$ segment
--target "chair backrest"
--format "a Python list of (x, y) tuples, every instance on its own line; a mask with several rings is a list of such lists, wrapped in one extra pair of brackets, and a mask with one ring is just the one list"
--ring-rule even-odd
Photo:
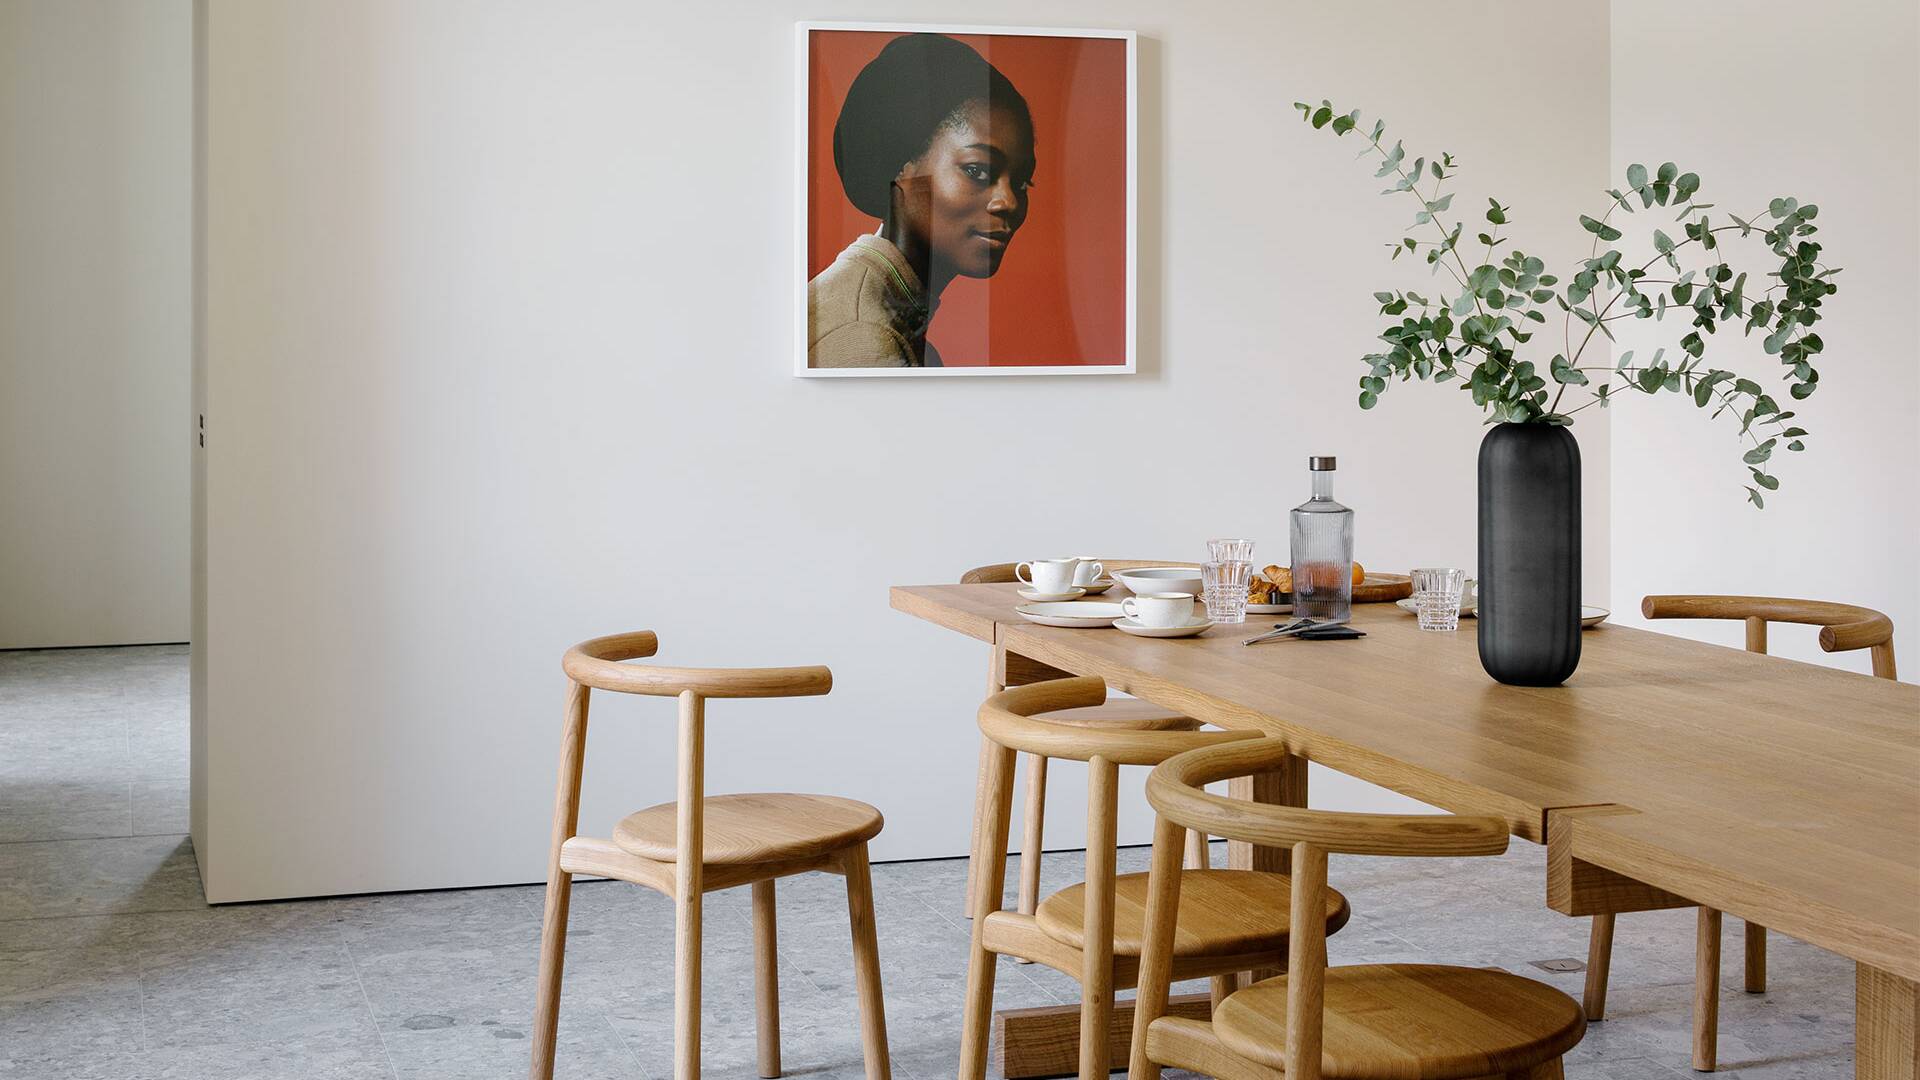
[[(1326, 963), (1325, 900), (1328, 853), (1406, 856), (1467, 856), (1500, 854), (1509, 844), (1506, 821), (1493, 817), (1345, 813), (1268, 805), (1227, 798), (1204, 791), (1205, 783), (1279, 770), (1291, 752), (1283, 739), (1261, 739), (1192, 750), (1162, 762), (1148, 778), (1147, 795), (1162, 819), (1218, 837), (1291, 848), (1292, 878), (1284, 1072), (1289, 1080), (1320, 1080), (1322, 1059), (1323, 998)], [(1176, 915), (1151, 912), (1142, 963), (1164, 973), (1172, 949)], [(1154, 874), (1180, 874), (1179, 860), (1161, 858), (1157, 829)], [(1177, 878), (1172, 889), (1155, 880), (1151, 894), (1178, 896)]]
[(1891, 619), (1879, 611), (1854, 605), (1812, 600), (1770, 597), (1723, 595), (1648, 595), (1642, 600), (1642, 616), (1651, 619), (1700, 619), (1743, 620), (1746, 624), (1746, 650), (1766, 654), (1768, 622), (1785, 622), (1820, 626), (1819, 642), (1824, 652), (1839, 652), (1870, 648), (1873, 675), (1888, 679), (1896, 678), (1893, 648), (1893, 625)]
[(576, 826), (590, 692), (594, 689), (631, 694), (679, 698), (679, 718), (676, 753), (678, 848), (682, 853), (703, 851), (704, 737), (704, 705), (706, 698), (750, 698), (816, 696), (829, 693), (833, 677), (826, 666), (771, 668), (675, 668), (628, 664), (623, 661), (654, 656), (658, 646), (657, 634), (647, 630), (592, 638), (573, 647), (564, 654), (562, 667), (571, 682), (563, 739), (560, 803), (573, 809), (562, 824), (569, 835)]
[(593, 638), (569, 649), (563, 658), (563, 670), (576, 684), (609, 691), (654, 696), (726, 697), (730, 698), (812, 696), (829, 693), (833, 684), (830, 670), (824, 666), (765, 668), (678, 668), (630, 665), (621, 661), (654, 656), (658, 649), (657, 635), (649, 630)]
[[(1018, 580), (1015, 575), (1016, 561), (979, 566), (965, 572), (960, 579), (959, 584), (1013, 583)], [(1109, 573), (1115, 570), (1126, 570), (1165, 566), (1186, 567), (1199, 565), (1191, 560), (1170, 560), (1164, 561), (1103, 559), (1098, 560)]]
[(1262, 738), (1256, 731), (1150, 731), (1117, 729), (1049, 721), (1039, 714), (1100, 705), (1106, 701), (1106, 685), (1100, 677), (1075, 677), (1040, 682), (1008, 689), (989, 697), (979, 709), (979, 724), (984, 735), (1000, 747), (1047, 757), (1122, 765), (1157, 765), (1172, 757), (1194, 749)]

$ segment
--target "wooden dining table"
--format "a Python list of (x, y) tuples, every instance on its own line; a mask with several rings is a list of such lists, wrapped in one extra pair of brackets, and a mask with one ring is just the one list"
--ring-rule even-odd
[[(1500, 816), (1516, 837), (1548, 846), (1546, 902), (1569, 916), (1704, 904), (1856, 961), (1856, 1078), (1920, 1080), (1915, 1035), (1920, 999), (1920, 687), (1606, 623), (1584, 633), (1580, 668), (1562, 687), (1532, 688), (1497, 684), (1481, 670), (1471, 620), (1454, 633), (1421, 632), (1416, 620), (1389, 604), (1355, 605), (1352, 623), (1367, 636), (1341, 641), (1240, 644), (1275, 621), (1257, 616), (1186, 639), (1146, 639), (1111, 630), (1050, 628), (1021, 619), (1014, 585), (895, 586), (893, 608), (992, 646), (996, 672), (1098, 676), (1119, 691), (1223, 728), (1256, 729), (1287, 742), (1297, 765), (1279, 774), (1234, 782), (1236, 796), (1306, 806), (1309, 760), (1455, 813)], [(1232, 845), (1232, 865), (1285, 870), (1286, 852)], [(1057, 1037), (1064, 1019), (1035, 1017), (1036, 1023), (1000, 1028), (1004, 1039)], [(1001, 1048), (1002, 1060), (1043, 1059), (1014, 1046)]]

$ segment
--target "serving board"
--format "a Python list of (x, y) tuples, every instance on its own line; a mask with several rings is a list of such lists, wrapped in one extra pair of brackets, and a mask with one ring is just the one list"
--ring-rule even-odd
[[(1371, 603), (1392, 602), (1411, 597), (1413, 592), (1410, 576), (1406, 575), (1368, 572), (1360, 584), (1354, 587), (1351, 600), (1356, 603)], [(1279, 605), (1250, 605), (1249, 610), (1259, 609), (1262, 614), (1273, 610), (1289, 610), (1293, 600), (1292, 593), (1280, 593), (1281, 600)]]

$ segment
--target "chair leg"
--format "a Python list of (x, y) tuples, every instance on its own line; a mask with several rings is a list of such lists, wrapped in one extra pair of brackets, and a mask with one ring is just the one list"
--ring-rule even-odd
[(1767, 946), (1766, 928), (1748, 921), (1745, 925), (1744, 955), (1745, 959), (1745, 990), (1749, 993), (1762, 993), (1766, 992)]
[(1033, 915), (1037, 909), (1043, 853), (1045, 800), (1048, 758), (1037, 754), (1029, 754), (1024, 756), (1028, 764), (1027, 784), (1017, 910), (1022, 914)]
[(1079, 1064), (1079, 1080), (1103, 1080), (1111, 1070), (1111, 1029), (1114, 1010), (1113, 941), (1115, 894), (1118, 766), (1097, 756), (1089, 762), (1088, 841), (1084, 895)]
[(979, 845), (980, 834), (987, 811), (987, 775), (990, 757), (994, 748), (992, 742), (982, 735), (976, 778), (976, 800), (970, 841), (966, 883), (963, 899), (963, 915), (970, 920), (975, 911), (974, 892), (978, 883), (979, 868), (974, 853)]
[(1011, 810), (1014, 750), (989, 743), (990, 751), (983, 764), (979, 822), (973, 860), (978, 872), (977, 887), (971, 891), (973, 920), (958, 1074), (959, 1080), (985, 1080), (997, 958), (984, 945), (984, 923), (988, 914), (1000, 908), (1005, 876), (1005, 856)]
[(676, 907), (675, 947), (675, 1080), (699, 1080), (701, 1056), (701, 979), (704, 878), (704, 699), (691, 690), (681, 693), (677, 791), (676, 846), (673, 899)]
[(752, 884), (752, 920), (755, 962), (756, 1023), (758, 1076), (769, 1079), (781, 1076), (781, 1064), (775, 885), (774, 880), (763, 880)]
[(1207, 835), (1197, 830), (1188, 830), (1186, 834), (1184, 862), (1186, 869), (1208, 869), (1210, 865), (1210, 855)]
[(548, 882), (542, 928), (542, 943), (537, 980), (537, 1004), (531, 1034), (530, 1080), (551, 1080), (554, 1072), (558, 1014), (564, 964), (565, 938), (569, 917), (572, 874), (561, 869), (561, 857), (565, 842), (576, 833), (590, 694), (590, 689), (577, 683), (569, 685), (550, 849)]
[[(1199, 830), (1186, 830), (1184, 864), (1186, 869), (1208, 869), (1210, 865), (1209, 837)], [(1217, 1009), (1227, 996), (1237, 989), (1238, 981), (1235, 975), (1213, 976), (1210, 981), (1211, 1006)]]
[(1717, 1038), (1718, 987), (1721, 953), (1722, 912), (1702, 906), (1698, 914), (1697, 933), (1695, 993), (1693, 1012), (1693, 1044), (1692, 1067), (1697, 1071), (1710, 1072), (1716, 1069)]
[(676, 897), (675, 1024), (674, 1042), (675, 1080), (698, 1080), (700, 1070), (701, 1000), (702, 895), (698, 891)]
[(1583, 1000), (1583, 1010), (1589, 1023), (1604, 1020), (1615, 915), (1610, 912), (1593, 916), (1590, 934), (1589, 954)]
[(845, 854), (842, 861), (846, 878), (865, 1069), (868, 1080), (890, 1080), (890, 1060), (886, 1028), (877, 935), (867, 848), (863, 843)]
[(569, 916), (571, 875), (563, 872), (552, 877), (548, 883), (542, 931), (542, 944), (538, 972), (538, 996), (532, 1032), (531, 1080), (552, 1080), (554, 1070), (559, 1003), (563, 976), (565, 935)]

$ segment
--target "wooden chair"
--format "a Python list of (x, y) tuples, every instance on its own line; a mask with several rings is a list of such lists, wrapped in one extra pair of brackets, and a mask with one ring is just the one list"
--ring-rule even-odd
[[(1160, 1066), (1175, 1066), (1224, 1080), (1260, 1080), (1505, 1078), (1509, 1080), (1560, 1080), (1562, 1056), (1580, 1041), (1586, 1025), (1577, 1003), (1555, 988), (1502, 971), (1416, 964), (1327, 966), (1325, 940), (1317, 915), (1325, 901), (1328, 852), (1398, 856), (1470, 856), (1498, 854), (1507, 848), (1507, 826), (1500, 818), (1340, 813), (1253, 803), (1207, 793), (1205, 783), (1275, 770), (1286, 762), (1290, 747), (1275, 738), (1194, 749), (1164, 762), (1148, 777), (1148, 799), (1158, 812), (1129, 1067), (1129, 1080), (1158, 1080)], [(1234, 992), (1214, 1009), (1210, 1022), (1165, 1015), (1169, 982), (1180, 977), (1177, 954), (1179, 926), (1189, 902), (1180, 864), (1181, 834), (1189, 828), (1260, 845), (1291, 848), (1292, 865), (1292, 926), (1287, 973)]]
[[(1896, 678), (1892, 621), (1883, 613), (1859, 606), (1810, 600), (1724, 595), (1649, 595), (1642, 600), (1642, 615), (1649, 619), (1712, 619), (1745, 621), (1746, 651), (1764, 654), (1768, 651), (1768, 627), (1773, 621), (1821, 626), (1818, 639), (1823, 650), (1832, 653), (1869, 648), (1873, 675), (1890, 680)], [(1702, 906), (1698, 914), (1693, 1030), (1693, 1069), (1712, 1072), (1717, 1066), (1717, 1029), (1722, 913)], [(1590, 1022), (1604, 1019), (1615, 915), (1608, 913), (1593, 916), (1583, 1007)], [(1766, 990), (1766, 929), (1748, 922), (1744, 935), (1745, 989), (1751, 994)]]
[[(1128, 730), (1077, 725), (1046, 718), (1053, 713), (1099, 705), (1107, 692), (1100, 678), (1061, 679), (1006, 690), (986, 700), (978, 718), (989, 745), (985, 818), (973, 856), (981, 878), (972, 895), (973, 921), (959, 1077), (982, 1080), (986, 1073), (996, 956), (1007, 955), (1039, 962), (1078, 979), (1082, 988), (1078, 1074), (1084, 1080), (1106, 1077), (1111, 1065), (1114, 990), (1134, 985), (1138, 976), (1147, 875), (1116, 875), (1117, 776), (1121, 765), (1152, 765), (1191, 748), (1261, 739), (1257, 732)], [(1276, 965), (1286, 956), (1290, 920), (1309, 920), (1316, 940), (1342, 927), (1350, 916), (1347, 901), (1339, 893), (1324, 889), (1307, 908), (1292, 900), (1287, 876), (1270, 872), (1200, 869), (1190, 873), (1183, 888), (1187, 911), (1168, 947), (1173, 979), (1215, 977), (1215, 995), (1225, 998), (1225, 978), (1238, 971)], [(1001, 910), (1015, 752), (1088, 762), (1090, 773), (1085, 881), (1044, 899), (1033, 914)]]
[[(1027, 783), (1017, 902), (1017, 911), (1030, 915), (1036, 911), (1042, 860), (1047, 766), (1046, 758), (1030, 755), (1026, 759)], [(1127, 730), (1198, 730), (1199, 722), (1142, 700), (1121, 699), (1053, 718), (1099, 728)], [(1065, 677), (1068, 673), (1017, 657), (1009, 657), (1005, 672), (995, 664), (989, 674), (989, 696), (1010, 687)], [(961, 584), (1016, 583), (1015, 562), (984, 565), (967, 571), (960, 579)], [(983, 738), (976, 790), (975, 842), (984, 810), (985, 774), (989, 745)], [(1160, 566), (1184, 566), (1192, 563), (1102, 559), (1103, 567), (1108, 571)], [(972, 896), (976, 867), (970, 861), (966, 895)], [(1199, 842), (1204, 852), (1204, 838)]]
[[(653, 888), (675, 900), (675, 1080), (696, 1080), (700, 1069), (702, 903), (705, 892), (751, 884), (759, 1076), (780, 1076), (774, 879), (818, 869), (846, 876), (866, 1076), (873, 1080), (890, 1077), (874, 913), (866, 843), (883, 828), (881, 812), (864, 803), (830, 796), (786, 794), (704, 795), (704, 732), (706, 699), (809, 696), (829, 693), (833, 680), (827, 667), (700, 669), (627, 665), (619, 661), (655, 655), (657, 635), (641, 631), (588, 640), (566, 652), (562, 665), (571, 682), (564, 723), (532, 1041), (532, 1080), (552, 1080), (572, 875), (577, 873), (609, 877)], [(677, 798), (620, 820), (611, 839), (576, 836), (590, 690), (678, 698)]]

